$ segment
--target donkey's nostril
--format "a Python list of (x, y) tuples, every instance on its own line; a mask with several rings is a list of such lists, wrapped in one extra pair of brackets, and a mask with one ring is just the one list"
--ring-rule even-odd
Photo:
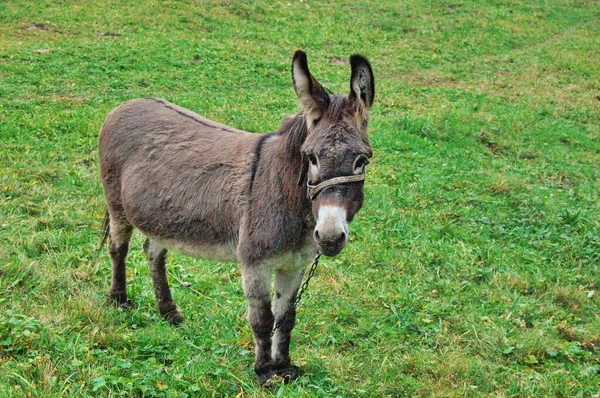
[(317, 243), (320, 242), (320, 236), (318, 231), (316, 229), (314, 233), (314, 238)]
[(343, 232), (339, 233), (341, 234), (335, 235), (330, 237), (329, 243), (336, 246), (342, 246), (345, 244), (346, 238), (346, 234)]

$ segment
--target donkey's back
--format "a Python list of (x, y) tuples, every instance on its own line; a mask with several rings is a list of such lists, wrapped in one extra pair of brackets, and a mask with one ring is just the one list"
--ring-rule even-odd
[(147, 98), (129, 101), (112, 110), (100, 131), (99, 150), (101, 175), (105, 190), (108, 211), (111, 216), (111, 230), (121, 230), (124, 238), (130, 235), (132, 225), (148, 236), (156, 238), (166, 246), (191, 255), (220, 259), (234, 259), (248, 177), (246, 172), (251, 166), (255, 142), (258, 136), (220, 124), (161, 99)]

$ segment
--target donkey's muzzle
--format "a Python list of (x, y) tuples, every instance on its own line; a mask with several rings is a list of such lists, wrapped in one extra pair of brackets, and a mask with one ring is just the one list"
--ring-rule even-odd
[(327, 205), (319, 207), (318, 217), (315, 229), (313, 235), (314, 240), (317, 244), (323, 254), (331, 257), (337, 255), (344, 247), (347, 240), (348, 232), (348, 227), (346, 219), (346, 212), (345, 208), (338, 206), (328, 206)]
[(331, 257), (335, 256), (341, 252), (345, 245), (347, 238), (347, 234), (343, 231), (337, 234), (328, 234), (326, 235), (322, 234), (317, 230), (315, 230), (314, 235), (314, 240), (318, 245), (322, 253), (327, 256)]

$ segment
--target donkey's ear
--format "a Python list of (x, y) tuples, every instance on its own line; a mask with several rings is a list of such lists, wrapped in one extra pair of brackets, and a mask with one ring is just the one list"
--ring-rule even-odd
[(356, 112), (357, 122), (360, 127), (368, 119), (368, 114), (373, 102), (375, 95), (375, 88), (374, 77), (371, 66), (367, 59), (359, 55), (353, 55), (350, 57), (351, 71), (351, 76), (349, 102)]
[(317, 81), (310, 73), (308, 67), (306, 54), (302, 51), (297, 51), (294, 56), (292, 64), (292, 76), (295, 91), (300, 100), (301, 105), (304, 111), (310, 126), (314, 120), (320, 119), (329, 106), (330, 100), (328, 93)]

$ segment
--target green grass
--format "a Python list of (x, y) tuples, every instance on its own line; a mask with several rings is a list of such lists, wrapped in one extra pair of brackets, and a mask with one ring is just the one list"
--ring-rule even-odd
[[(496, 2), (373, 1), (324, 3), (311, 1), (243, 2), (148, 1), (128, 3), (103, 0), (91, 2), (0, 2), (0, 396), (341, 396), (591, 397), (600, 394), (600, 55), (600, 8), (592, 1)], [(171, 254), (171, 274), (193, 285), (200, 297), (171, 279), (175, 297), (187, 321), (176, 329), (159, 319), (139, 235), (135, 235), (127, 274), (134, 310), (121, 312), (106, 301), (110, 275), (107, 250), (97, 251), (104, 202), (97, 168), (97, 134), (107, 112), (124, 100), (145, 96), (161, 97), (238, 128), (254, 131), (274, 131), (283, 117), (298, 110), (289, 69), (294, 50), (306, 50), (313, 74), (333, 92), (347, 92), (349, 79), (348, 55), (358, 52), (370, 58), (376, 77), (377, 94), (369, 131), (375, 153), (366, 184), (366, 206), (351, 225), (351, 243), (337, 259), (325, 259), (306, 294), (292, 342), (292, 357), (305, 374), (297, 383), (268, 390), (257, 387), (252, 371), (253, 349), (238, 269), (234, 264), (211, 263)]]

